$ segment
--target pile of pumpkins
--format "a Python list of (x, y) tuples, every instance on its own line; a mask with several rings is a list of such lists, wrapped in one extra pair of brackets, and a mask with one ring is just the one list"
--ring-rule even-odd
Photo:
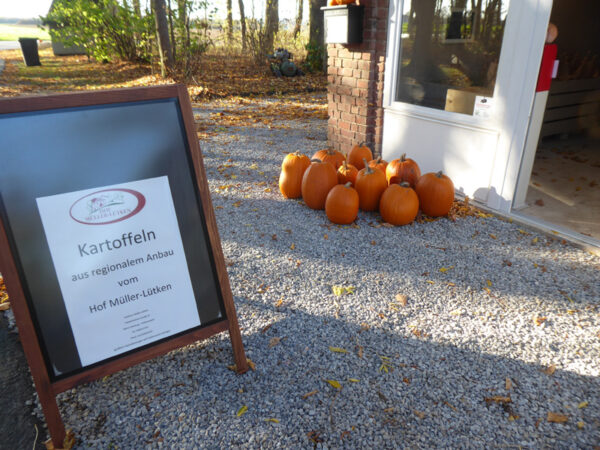
[(433, 217), (445, 216), (449, 212), (454, 200), (454, 187), (451, 179), (441, 172), (421, 174), (418, 164), (405, 155), (388, 163), (380, 158), (373, 159), (372, 151), (365, 145), (357, 144), (346, 155), (336, 150), (326, 149), (317, 151), (311, 159), (298, 152), (288, 154), (283, 160), (279, 183), (280, 191), (285, 198), (301, 198), (308, 207), (317, 210), (324, 210), (330, 221), (336, 224), (350, 224), (357, 218), (359, 208), (363, 211), (379, 211), (384, 221), (393, 225), (405, 225), (414, 221), (420, 208), (424, 214)]

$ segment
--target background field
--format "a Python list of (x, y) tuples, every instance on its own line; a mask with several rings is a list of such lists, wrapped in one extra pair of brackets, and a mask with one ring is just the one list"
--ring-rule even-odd
[(16, 41), (20, 37), (31, 37), (40, 39), (45, 40), (50, 40), (49, 36), (46, 30), (41, 29), (36, 25), (20, 25), (4, 24), (0, 24), (0, 41)]

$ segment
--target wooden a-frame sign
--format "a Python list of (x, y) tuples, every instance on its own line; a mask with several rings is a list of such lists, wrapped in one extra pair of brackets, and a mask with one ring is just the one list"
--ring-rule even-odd
[(238, 373), (248, 370), (187, 90), (181, 85), (163, 86), (0, 100), (0, 159), (3, 169), (0, 178), (0, 265), (25, 351), (54, 447), (62, 448), (66, 435), (55, 395), (75, 386), (103, 377), (228, 329)]

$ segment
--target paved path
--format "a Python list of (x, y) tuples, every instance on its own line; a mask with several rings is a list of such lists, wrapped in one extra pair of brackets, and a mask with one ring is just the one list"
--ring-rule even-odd
[(20, 45), (18, 41), (0, 41), (0, 50), (10, 50), (19, 49)]

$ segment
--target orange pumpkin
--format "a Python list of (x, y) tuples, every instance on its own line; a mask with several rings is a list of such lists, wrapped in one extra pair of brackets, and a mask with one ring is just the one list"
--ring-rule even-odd
[(354, 185), (358, 171), (355, 166), (351, 165), (344, 161), (342, 165), (338, 169), (337, 173), (338, 179), (338, 184), (345, 184), (350, 181), (352, 185)]
[(380, 197), (387, 187), (387, 182), (383, 171), (369, 167), (365, 158), (364, 163), (365, 167), (359, 171), (355, 182), (355, 188), (358, 192), (360, 209), (364, 211), (375, 211), (379, 205)]
[(406, 158), (406, 153), (402, 154), (400, 159), (395, 159), (389, 163), (386, 169), (386, 177), (389, 185), (406, 181), (407, 181), (414, 190), (415, 185), (421, 175), (420, 169), (417, 163), (413, 160), (409, 158)]
[(368, 162), (373, 159), (372, 151), (362, 143), (352, 147), (347, 156), (347, 162), (356, 167), (359, 171), (365, 167), (365, 163), (363, 161), (365, 158)]
[(310, 165), (306, 170), (302, 178), (301, 189), (302, 197), (305, 203), (309, 208), (320, 210), (324, 209), (327, 195), (332, 188), (337, 184), (337, 174), (332, 164), (321, 161), (317, 159), (313, 159)]
[(351, 187), (351, 183), (348, 182), (344, 184), (339, 184), (331, 189), (326, 198), (325, 209), (326, 214), (330, 221), (336, 224), (341, 224), (343, 225), (352, 223), (357, 217), (359, 206), (359, 197), (357, 191)]
[(426, 214), (432, 217), (446, 216), (451, 209), (454, 199), (454, 185), (450, 178), (440, 171), (436, 173), (431, 172), (425, 174), (420, 177), (416, 185), (415, 190), (419, 198), (421, 210)]
[(368, 164), (370, 167), (379, 169), (380, 170), (385, 174), (386, 172), (386, 168), (388, 164), (387, 161), (383, 160), (380, 156), (377, 159), (369, 161)]
[(311, 159), (318, 159), (324, 162), (327, 162), (333, 165), (336, 170), (339, 168), (346, 159), (345, 155), (337, 150), (329, 149), (324, 149), (316, 152)]
[(379, 211), (384, 221), (393, 225), (405, 225), (413, 222), (418, 213), (419, 207), (419, 200), (416, 193), (406, 181), (399, 184), (393, 184), (388, 186), (381, 196), (379, 207)]
[(289, 154), (284, 158), (279, 179), (279, 187), (282, 194), (285, 198), (297, 198), (301, 197), (301, 184), (304, 173), (310, 164), (310, 159), (305, 155), (296, 152)]

